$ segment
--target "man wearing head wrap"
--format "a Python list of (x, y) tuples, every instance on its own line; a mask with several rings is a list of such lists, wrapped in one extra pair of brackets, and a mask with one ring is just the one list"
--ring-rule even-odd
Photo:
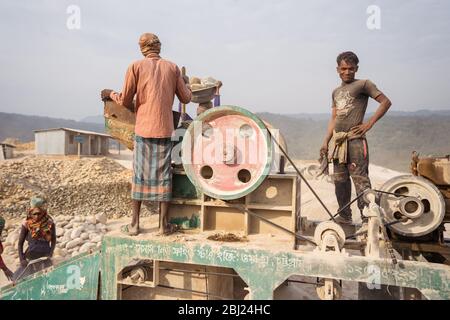
[[(3, 246), (1, 240), (0, 241), (0, 268), (4, 273), (8, 280), (12, 280), (13, 274), (11, 270), (7, 267), (2, 258), (1, 255), (3, 252)], [(5, 225), (5, 220), (0, 215), (0, 239)]]
[[(49, 260), (45, 261), (41, 264), (34, 265), (30, 268), (26, 268), (30, 261), (45, 257), (52, 257), (56, 246), (56, 230), (54, 222), (47, 212), (47, 203), (44, 197), (40, 196), (34, 196), (30, 201), (30, 207), (27, 216), (22, 225), (18, 243), (19, 257), (21, 267), (14, 273), (14, 279), (16, 280), (18, 276), (24, 277), (24, 271), (25, 269), (28, 275), (51, 265)], [(23, 250), (25, 239), (28, 243), (28, 247), (25, 252)]]
[(172, 110), (175, 94), (182, 103), (189, 103), (191, 99), (191, 91), (187, 85), (188, 79), (182, 75), (177, 65), (160, 57), (161, 44), (159, 39), (155, 34), (145, 33), (139, 39), (139, 46), (144, 58), (131, 64), (126, 72), (124, 85), (121, 94), (108, 89), (102, 91), (101, 96), (103, 101), (111, 99), (118, 104), (128, 108), (133, 108), (133, 100), (136, 95), (134, 107), (136, 114), (132, 188), (133, 214), (131, 224), (122, 227), (122, 232), (129, 235), (137, 235), (139, 231), (139, 216), (142, 201), (150, 201), (159, 203), (160, 221), (160, 232), (164, 234), (170, 230), (170, 226), (167, 222), (168, 203), (171, 199), (172, 185), (171, 157), (172, 145), (171, 137), (174, 130)]
[(140, 37), (139, 42), (140, 49), (144, 57), (146, 57), (152, 54), (156, 55), (160, 55), (159, 54), (161, 50), (161, 44), (159, 39), (156, 35), (149, 33), (145, 33)]

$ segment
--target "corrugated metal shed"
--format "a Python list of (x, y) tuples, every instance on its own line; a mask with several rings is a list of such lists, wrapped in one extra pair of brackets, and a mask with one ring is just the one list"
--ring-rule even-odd
[(78, 148), (80, 148), (80, 155), (107, 155), (109, 152), (109, 139), (111, 136), (103, 133), (69, 128), (53, 128), (47, 129), (35, 130), (35, 146), (36, 154), (41, 155), (74, 155), (78, 154)]
[(80, 133), (80, 134), (93, 135), (103, 136), (106, 137), (111, 138), (111, 136), (107, 134), (103, 133), (98, 133), (98, 132), (82, 130), (69, 128), (62, 127), (60, 128), (54, 128), (44, 129), (34, 130), (35, 133), (40, 132), (56, 131), (63, 130), (67, 132)]

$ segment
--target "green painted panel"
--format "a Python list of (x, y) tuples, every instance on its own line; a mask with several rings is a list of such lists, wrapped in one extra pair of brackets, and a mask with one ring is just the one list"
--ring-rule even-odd
[(392, 285), (419, 289), (427, 297), (433, 299), (450, 299), (450, 266), (412, 261), (402, 261), (394, 267), (388, 260), (320, 252), (282, 251), (275, 252), (238, 246), (233, 246), (216, 243), (207, 244), (191, 243), (178, 243), (149, 240), (136, 240), (127, 238), (105, 237), (103, 244), (102, 270), (109, 270), (108, 274), (102, 275), (102, 298), (107, 299), (117, 299), (116, 275), (134, 258), (150, 259), (233, 268), (249, 286), (252, 299), (272, 299), (274, 290), (285, 280), (292, 275), (301, 275), (313, 277), (328, 278), (370, 283), (374, 282), (383, 285)]
[(0, 299), (5, 300), (93, 300), (97, 299), (100, 253), (99, 251), (90, 254), (83, 254), (39, 272), (29, 276), (15, 285), (9, 285), (0, 289)]
[(180, 174), (174, 173), (173, 176), (172, 190), (172, 194), (173, 198), (196, 199), (200, 198), (200, 194), (197, 190), (196, 188), (185, 174)]

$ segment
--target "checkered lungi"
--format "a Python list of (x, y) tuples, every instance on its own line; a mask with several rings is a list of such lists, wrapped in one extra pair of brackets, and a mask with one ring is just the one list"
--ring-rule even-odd
[(146, 201), (170, 201), (172, 194), (172, 178), (171, 159), (172, 143), (171, 138), (144, 138), (139, 136), (135, 136), (133, 164), (132, 199)]

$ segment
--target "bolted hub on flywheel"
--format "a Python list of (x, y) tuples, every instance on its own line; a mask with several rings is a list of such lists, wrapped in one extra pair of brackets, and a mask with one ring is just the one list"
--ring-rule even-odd
[(183, 139), (182, 148), (182, 159), (184, 169), (191, 182), (205, 194), (215, 198), (226, 200), (236, 199), (245, 196), (257, 188), (263, 181), (270, 171), (272, 160), (272, 144), (265, 125), (257, 116), (242, 108), (234, 106), (221, 106), (207, 111), (203, 113), (191, 123)]
[(396, 233), (404, 236), (413, 237), (419, 237), (430, 233), (442, 224), (445, 214), (445, 204), (443, 196), (437, 187), (429, 181), (423, 178), (410, 175), (404, 175), (390, 179), (381, 187), (381, 191), (397, 194), (396, 195), (386, 194), (381, 194), (379, 198), (379, 203), (385, 213), (387, 223), (398, 222), (389, 227)]

